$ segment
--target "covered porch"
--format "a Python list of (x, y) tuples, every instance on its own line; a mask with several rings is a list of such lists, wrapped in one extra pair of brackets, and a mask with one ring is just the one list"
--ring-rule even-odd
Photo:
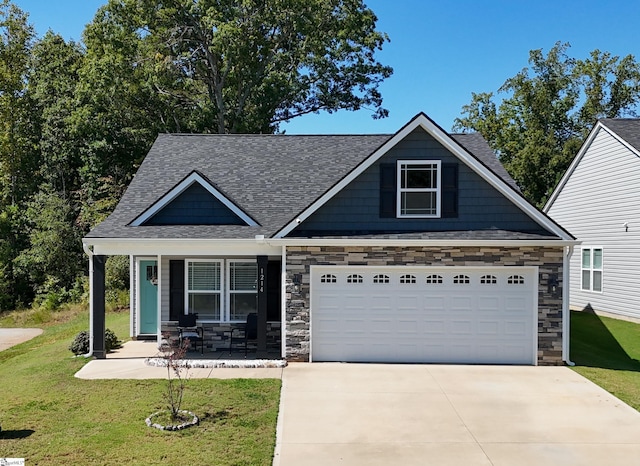
[[(161, 248), (158, 240), (138, 241), (131, 240), (117, 241), (92, 240), (90, 244), (85, 243), (85, 251), (89, 255), (90, 287), (90, 354), (98, 359), (106, 359), (105, 340), (105, 266), (108, 255), (128, 255), (130, 259), (130, 339), (153, 343), (154, 354), (164, 345), (175, 345), (180, 340), (179, 318), (184, 315), (198, 313), (196, 324), (203, 341), (194, 341), (188, 354), (189, 358), (221, 359), (282, 358), (284, 351), (282, 317), (285, 298), (283, 248), (268, 245), (259, 238), (255, 240), (217, 241), (213, 240), (188, 242), (164, 240)], [(248, 313), (257, 315), (257, 334), (247, 344), (246, 357), (243, 338)]]

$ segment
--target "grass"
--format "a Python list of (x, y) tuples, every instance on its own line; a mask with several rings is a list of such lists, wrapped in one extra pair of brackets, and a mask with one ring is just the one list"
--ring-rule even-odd
[(577, 365), (572, 369), (608, 391), (637, 410), (640, 410), (640, 324), (599, 316), (590, 312), (571, 312), (571, 359)]
[[(228, 465), (269, 465), (272, 461), (281, 380), (266, 379), (260, 380), (238, 379), (229, 380), (195, 379), (188, 381), (183, 406), (201, 417), (201, 425), (177, 432), (165, 432), (147, 427), (144, 421), (146, 417), (164, 407), (165, 380), (80, 380), (73, 376), (87, 361), (83, 358), (73, 358), (68, 346), (77, 333), (88, 328), (88, 311), (67, 309), (59, 313), (53, 312), (51, 318), (43, 324), (35, 325), (43, 316), (30, 311), (0, 317), (0, 326), (37, 326), (45, 329), (43, 335), (0, 353), (0, 425), (0, 457), (19, 457), (34, 465), (116, 465), (193, 464)], [(107, 325), (120, 337), (128, 334), (129, 312), (107, 314)]]

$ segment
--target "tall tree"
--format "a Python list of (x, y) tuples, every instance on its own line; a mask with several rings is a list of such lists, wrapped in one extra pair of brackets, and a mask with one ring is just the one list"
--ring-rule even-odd
[(85, 54), (79, 44), (72, 42), (67, 42), (59, 35), (50, 31), (34, 45), (30, 55), (30, 71), (28, 83), (28, 92), (38, 116), (37, 139), (37, 147), (40, 153), (39, 178), (51, 190), (59, 192), (63, 197), (70, 198), (73, 192), (79, 189), (78, 171), (80, 166), (80, 160), (78, 147), (79, 141), (72, 132), (71, 118), (76, 106), (75, 92), (78, 80), (78, 72)]
[(568, 44), (556, 43), (545, 56), (540, 48), (529, 53), (530, 68), (525, 68), (504, 83), (497, 92), (506, 95), (497, 104), (493, 93), (473, 93), (471, 103), (462, 107), (463, 117), (455, 120), (454, 128), (458, 130), (472, 130), (482, 133), (521, 188), (524, 195), (535, 204), (542, 205), (576, 154), (582, 142), (598, 118), (610, 118), (635, 115), (635, 109), (640, 99), (640, 66), (631, 55), (621, 58), (595, 50), (584, 61), (567, 56)]
[(141, 58), (146, 63), (152, 63), (157, 73), (154, 85), (159, 93), (190, 111), (190, 129), (217, 133), (256, 132), (269, 133), (277, 131), (279, 123), (311, 112), (361, 109), (370, 107), (375, 118), (387, 116), (378, 85), (391, 74), (393, 69), (378, 62), (373, 55), (388, 39), (386, 35), (376, 30), (376, 15), (359, 0), (170, 0), (159, 3), (155, 0), (111, 0), (104, 9), (102, 18), (126, 26), (135, 31), (145, 44), (146, 56)]

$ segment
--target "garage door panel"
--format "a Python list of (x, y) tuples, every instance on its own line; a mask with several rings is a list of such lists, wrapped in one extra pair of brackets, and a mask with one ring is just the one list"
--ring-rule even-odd
[[(312, 273), (311, 309), (312, 329), (312, 359), (316, 361), (486, 363), (520, 363), (530, 364), (535, 361), (537, 324), (534, 311), (536, 280), (535, 268), (527, 268), (407, 267), (369, 267), (351, 266), (339, 268), (319, 267), (322, 273)], [(319, 277), (327, 272), (336, 276), (336, 283), (321, 283)], [(525, 284), (507, 284), (512, 275), (522, 276)], [(454, 276), (468, 276), (470, 283), (454, 283)], [(362, 276), (362, 283), (347, 283), (347, 277)], [(411, 283), (410, 275), (415, 277), (415, 283)]]

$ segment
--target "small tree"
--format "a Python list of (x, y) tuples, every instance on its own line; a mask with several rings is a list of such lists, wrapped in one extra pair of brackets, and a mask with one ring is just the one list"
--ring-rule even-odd
[(167, 365), (167, 386), (166, 399), (171, 416), (172, 421), (176, 421), (180, 419), (180, 414), (184, 391), (186, 383), (188, 367), (185, 367), (182, 362), (188, 350), (190, 343), (188, 339), (183, 339), (177, 347), (173, 349), (169, 348), (164, 352), (163, 357), (166, 361)]
[[(199, 424), (199, 419), (195, 414), (181, 409), (186, 382), (188, 378), (188, 366), (183, 364), (183, 360), (188, 350), (190, 343), (188, 339), (183, 339), (177, 347), (173, 347), (168, 344), (162, 346), (159, 357), (164, 360), (167, 370), (167, 390), (165, 394), (169, 417), (169, 425), (160, 424), (152, 422), (154, 418), (165, 419), (163, 415), (164, 411), (160, 411), (152, 415), (146, 419), (146, 425), (163, 430), (180, 430), (195, 425)], [(166, 341), (170, 342), (170, 335), (163, 335)]]

